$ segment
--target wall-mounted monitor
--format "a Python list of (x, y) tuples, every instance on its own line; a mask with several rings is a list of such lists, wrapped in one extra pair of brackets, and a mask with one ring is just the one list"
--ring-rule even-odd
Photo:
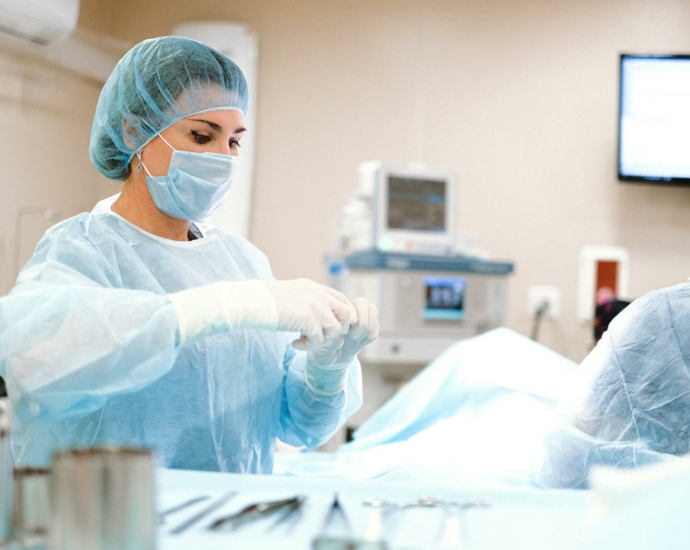
[(620, 59), (618, 155), (618, 176), (620, 180), (672, 185), (690, 185), (690, 55), (633, 55), (623, 54)]

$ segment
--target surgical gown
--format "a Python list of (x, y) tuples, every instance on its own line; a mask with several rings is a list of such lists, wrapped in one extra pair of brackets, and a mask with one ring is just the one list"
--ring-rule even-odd
[(614, 319), (596, 347), (578, 368), (570, 393), (560, 405), (562, 419), (545, 440), (546, 458), (537, 478), (542, 486), (582, 488), (587, 486), (587, 477), (592, 467), (598, 465), (633, 468), (663, 461), (671, 461), (690, 452), (690, 285), (688, 283), (650, 293), (635, 301)]
[(13, 452), (18, 465), (47, 466), (55, 449), (110, 444), (153, 448), (164, 467), (256, 473), (271, 473), (276, 438), (293, 445), (314, 447), (326, 441), (362, 403), (360, 365), (353, 361), (346, 390), (334, 396), (317, 396), (304, 383), (305, 354), (290, 347), (296, 334), (263, 330), (238, 330), (216, 334), (180, 346), (176, 315), (167, 294), (223, 280), (272, 279), (267, 258), (246, 240), (201, 223), (193, 227), (201, 238), (187, 242), (172, 241), (149, 234), (112, 212), (113, 197), (99, 203), (91, 213), (79, 215), (56, 226), (44, 236), (11, 293), (0, 300), (0, 375), (6, 378), (15, 413), (13, 424)]

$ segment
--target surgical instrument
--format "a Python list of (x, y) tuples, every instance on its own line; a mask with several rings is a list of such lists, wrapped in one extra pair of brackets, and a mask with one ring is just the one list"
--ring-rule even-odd
[(165, 517), (171, 514), (175, 513), (188, 507), (208, 499), (211, 496), (207, 495), (201, 495), (185, 501), (159, 513), (159, 518), (161, 524), (165, 523)]
[[(294, 517), (295, 514), (301, 514), (303, 504), (306, 500), (306, 496), (297, 500), (292, 504), (286, 506), (283, 515), (278, 518), (275, 522), (268, 527), (266, 531), (270, 532), (274, 531), (277, 527), (286, 522), (290, 517)], [(287, 532), (290, 532), (295, 525), (294, 521), (287, 526)]]
[(444, 503), (447, 513), (443, 531), (439, 538), (439, 542), (436, 547), (439, 550), (460, 550), (463, 546), (463, 532), (461, 522), (461, 512), (473, 508), (487, 508), (491, 505), (481, 500), (471, 500), (461, 504), (456, 502), (452, 502)]
[[(373, 541), (361, 540), (354, 538), (352, 525), (343, 508), (339, 501), (338, 494), (335, 495), (321, 530), (321, 534), (312, 540), (312, 550), (387, 550), (388, 546), (386, 542), (382, 540)], [(339, 515), (347, 533), (347, 537), (326, 535), (326, 532), (333, 522), (336, 515)]]
[(286, 507), (293, 506), (305, 498), (301, 496), (297, 496), (291, 498), (274, 501), (259, 502), (250, 505), (235, 513), (225, 516), (214, 521), (209, 527), (209, 529), (215, 530), (226, 525), (230, 525), (235, 527), (244, 522), (253, 520), (276, 512)]
[(403, 509), (417, 507), (435, 507), (445, 504), (442, 500), (434, 497), (424, 496), (416, 500), (409, 503), (401, 503), (383, 500), (384, 499), (370, 498), (363, 501), (363, 505), (374, 508)]
[(386, 514), (390, 512), (409, 508), (422, 507), (435, 507), (443, 503), (441, 500), (434, 497), (424, 496), (412, 502), (408, 503), (400, 503), (374, 498), (369, 498), (363, 501), (363, 505), (372, 509), (374, 513), (369, 522), (364, 536), (364, 540), (373, 542), (383, 540), (383, 523)]
[(174, 529), (170, 531), (170, 534), (176, 535), (182, 533), (190, 527), (208, 515), (221, 507), (231, 500), (238, 493), (234, 492), (229, 492), (217, 499), (191, 518), (184, 522)]

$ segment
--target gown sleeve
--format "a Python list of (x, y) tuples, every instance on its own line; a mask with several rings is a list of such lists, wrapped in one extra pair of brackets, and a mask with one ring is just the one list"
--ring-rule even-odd
[(46, 422), (85, 415), (102, 407), (109, 396), (137, 391), (158, 379), (171, 369), (179, 352), (177, 318), (168, 297), (151, 292), (124, 289), (119, 276), (83, 232), (79, 221), (70, 221), (68, 225), (43, 238), (31, 260), (22, 271), (15, 287), (9, 295), (0, 299), (0, 376), (5, 378), (16, 415), (27, 421)]
[(284, 363), (285, 374), (281, 408), (279, 439), (289, 445), (313, 448), (323, 444), (344, 424), (347, 419), (361, 407), (363, 400), (361, 366), (356, 357), (351, 364), (346, 387), (339, 393), (332, 396), (322, 396), (311, 391), (305, 382), (306, 351), (297, 352), (290, 344), (298, 335), (292, 335), (287, 344)]

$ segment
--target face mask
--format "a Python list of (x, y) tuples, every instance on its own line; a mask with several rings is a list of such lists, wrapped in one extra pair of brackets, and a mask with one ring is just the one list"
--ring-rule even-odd
[(212, 153), (200, 153), (175, 150), (160, 134), (159, 136), (173, 151), (167, 176), (152, 176), (144, 164), (141, 152), (137, 153), (140, 163), (138, 170), (144, 169), (148, 175), (146, 181), (153, 200), (159, 210), (173, 217), (198, 221), (205, 219), (220, 207), (230, 190), (237, 160), (236, 156)]

